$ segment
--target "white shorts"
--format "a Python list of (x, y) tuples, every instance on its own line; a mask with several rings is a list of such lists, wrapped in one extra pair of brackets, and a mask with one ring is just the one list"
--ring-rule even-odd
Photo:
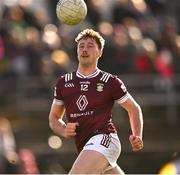
[(108, 134), (102, 134), (96, 135), (89, 139), (89, 140), (84, 147), (83, 150), (93, 150), (98, 152), (104, 155), (108, 161), (110, 165), (110, 167), (108, 167), (108, 169), (113, 168), (117, 166), (117, 160), (120, 154), (121, 150), (121, 146), (120, 141), (117, 134), (115, 133), (112, 133)]

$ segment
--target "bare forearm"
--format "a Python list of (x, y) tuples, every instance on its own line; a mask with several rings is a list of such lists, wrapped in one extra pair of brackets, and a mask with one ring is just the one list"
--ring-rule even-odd
[(53, 131), (53, 132), (59, 136), (65, 137), (65, 131), (66, 125), (63, 120), (59, 120), (53, 117), (52, 118), (49, 123), (50, 127)]
[(121, 105), (128, 113), (131, 127), (132, 133), (129, 138), (129, 140), (132, 146), (133, 151), (138, 151), (142, 149), (143, 147), (142, 132), (143, 134), (143, 117), (141, 109), (139, 105), (133, 98), (130, 94), (128, 94), (129, 98), (123, 103)]
[(63, 105), (56, 105), (55, 101), (54, 103), (53, 101), (51, 108), (51, 110), (49, 116), (49, 125), (50, 127), (54, 132), (56, 134), (59, 136), (61, 136), (65, 137), (65, 131), (66, 125), (63, 121), (62, 119), (64, 115), (65, 109)]
[[(55, 133), (60, 136), (63, 136), (65, 138), (74, 137), (76, 134), (76, 129), (79, 125), (80, 124), (76, 122), (70, 123), (70, 122), (66, 125), (63, 120), (56, 120), (56, 119), (54, 120), (50, 120), (50, 127), (54, 132)], [(54, 117), (52, 118), (54, 119)]]
[(143, 118), (142, 111), (140, 107), (141, 106), (137, 106), (135, 110), (131, 111), (128, 112), (130, 120), (130, 122), (132, 133), (134, 136), (138, 136), (142, 138), (143, 126)]

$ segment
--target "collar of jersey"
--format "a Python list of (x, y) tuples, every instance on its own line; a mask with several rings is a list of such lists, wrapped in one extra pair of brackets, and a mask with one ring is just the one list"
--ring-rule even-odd
[(97, 76), (99, 74), (100, 70), (100, 69), (97, 68), (95, 72), (91, 74), (86, 76), (82, 74), (78, 71), (76, 72), (76, 76), (80, 78), (84, 78), (82, 79), (89, 78), (87, 79), (92, 78), (93, 78)]

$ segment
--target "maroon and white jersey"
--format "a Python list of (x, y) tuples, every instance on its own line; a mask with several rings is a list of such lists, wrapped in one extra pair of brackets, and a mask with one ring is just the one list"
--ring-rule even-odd
[(118, 101), (119, 104), (127, 100), (128, 94), (126, 88), (121, 80), (115, 76), (112, 75), (99, 69), (97, 69), (93, 74), (86, 76), (83, 75), (77, 71), (76, 72), (68, 73), (58, 79), (55, 89), (54, 98), (54, 103), (61, 105), (64, 104), (66, 110), (66, 114), (67, 122), (76, 122), (80, 123), (76, 131), (77, 133), (76, 138), (76, 145), (79, 151), (81, 151), (83, 147), (89, 139), (93, 136), (97, 134), (101, 134), (116, 133), (116, 129), (112, 121), (112, 108), (115, 101)]

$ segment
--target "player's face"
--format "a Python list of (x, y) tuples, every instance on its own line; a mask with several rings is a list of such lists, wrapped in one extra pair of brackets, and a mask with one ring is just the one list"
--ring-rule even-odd
[(99, 48), (96, 42), (93, 38), (83, 38), (79, 41), (78, 45), (77, 50), (78, 59), (80, 64), (88, 66), (91, 65), (97, 64), (98, 58), (102, 55), (102, 51)]

